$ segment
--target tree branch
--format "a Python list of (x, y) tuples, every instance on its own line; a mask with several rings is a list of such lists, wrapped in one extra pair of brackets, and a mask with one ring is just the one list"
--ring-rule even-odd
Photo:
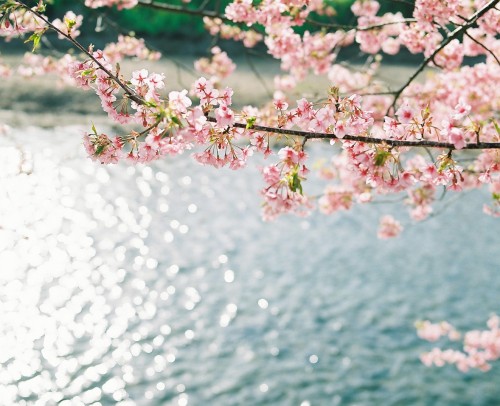
[(469, 38), (474, 42), (486, 50), (496, 61), (500, 66), (500, 61), (498, 57), (497, 57), (493, 51), (488, 48), (482, 43), (476, 39), (471, 36), (468, 32), (465, 32), (465, 35)]
[(499, 0), (490, 0), (483, 8), (479, 10), (469, 19), (467, 23), (459, 27), (452, 32), (431, 55), (424, 60), (414, 73), (400, 89), (396, 93), (393, 102), (385, 114), (388, 115), (390, 110), (394, 108), (398, 99), (402, 93), (424, 69), (434, 58), (438, 53), (442, 50), (453, 40), (457, 38), (464, 33), (475, 24), (478, 19), (483, 16), (486, 12), (495, 7)]
[(326, 23), (313, 20), (309, 19), (306, 19), (306, 22), (319, 26), (328, 28), (332, 28), (348, 30), (363, 31), (367, 31), (385, 27), (386, 26), (398, 24), (403, 24), (412, 22), (416, 22), (417, 20), (413, 18), (409, 18), (399, 21), (393, 21), (361, 27), (352, 25), (347, 25), (331, 23)]
[[(450, 150), (457, 150), (454, 144), (450, 143), (426, 140), (418, 141), (395, 140), (391, 139), (375, 138), (364, 136), (360, 136), (346, 135), (340, 139), (335, 134), (311, 132), (296, 130), (273, 127), (258, 125), (252, 125), (249, 129), (246, 123), (233, 123), (233, 127), (263, 132), (303, 137), (307, 140), (312, 139), (336, 139), (340, 140), (361, 142), (371, 144), (382, 144), (394, 147), (419, 147), (442, 148)], [(500, 149), (500, 142), (480, 142), (468, 144), (461, 150)], [(216, 122), (216, 118), (208, 117), (208, 121), (212, 122)]]

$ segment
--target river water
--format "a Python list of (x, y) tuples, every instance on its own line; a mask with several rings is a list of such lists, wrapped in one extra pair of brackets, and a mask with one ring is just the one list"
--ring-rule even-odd
[[(379, 216), (390, 212), (408, 224), (404, 209), (389, 204), (369, 205), (329, 217), (317, 213), (307, 218), (284, 217), (273, 223), (263, 223), (259, 215), (261, 179), (256, 165), (238, 173), (199, 166), (187, 155), (144, 166), (101, 166), (84, 157), (80, 127), (65, 127), (48, 130), (32, 127), (14, 130), (9, 138), (2, 137), (0, 187), (0, 405), (391, 405), (500, 405), (500, 364), (488, 372), (459, 373), (452, 367), (428, 369), (419, 362), (419, 354), (433, 347), (415, 336), (414, 322), (419, 319), (448, 320), (462, 330), (483, 327), (490, 313), (500, 311), (499, 221), (481, 213), (488, 192), (477, 191), (463, 195), (438, 216), (421, 224), (408, 225), (400, 238), (382, 242), (375, 237)], [(310, 151), (313, 156), (322, 152), (317, 146)], [(20, 163), (19, 147), (24, 152), (24, 163)], [(18, 174), (19, 168), (32, 174)]]

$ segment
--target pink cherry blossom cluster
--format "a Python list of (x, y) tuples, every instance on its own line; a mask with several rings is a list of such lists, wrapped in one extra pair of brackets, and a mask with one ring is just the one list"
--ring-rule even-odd
[[(462, 351), (450, 349), (444, 350), (439, 348), (435, 348), (428, 352), (421, 355), (421, 359), (424, 364), (428, 366), (434, 365), (440, 367), (446, 364), (454, 364), (460, 371), (465, 372), (471, 369), (478, 369), (484, 371), (488, 371), (491, 367), (491, 362), (500, 359), (500, 318), (496, 315), (492, 315), (487, 323), (488, 329), (484, 330), (473, 330), (465, 333), (463, 343), (463, 347)], [(460, 337), (459, 333), (447, 322), (436, 324), (426, 321), (417, 323), (417, 331), (419, 336), (424, 339), (430, 341), (436, 341), (443, 336), (447, 336), (453, 340), (458, 340)]]
[(319, 198), (318, 203), (319, 209), (322, 213), (327, 214), (331, 214), (337, 211), (342, 210), (350, 210), (353, 204), (353, 197), (354, 193), (352, 191), (346, 190), (341, 186), (335, 185), (328, 185), (325, 189), (322, 196)]
[(1, 123), (0, 124), (0, 135), (5, 135), (9, 133), (10, 131), (10, 127), (5, 124)]
[(266, 0), (253, 4), (252, 0), (235, 0), (226, 7), (225, 16), (234, 22), (241, 22), (249, 25), (260, 24), (267, 28), (277, 25), (282, 27), (287, 26), (302, 25), (309, 14), (314, 11), (321, 12), (324, 10), (325, 6), (324, 2), (320, 0)]
[(24, 77), (28, 77), (44, 75), (49, 73), (56, 72), (58, 66), (55, 60), (51, 57), (44, 57), (44, 56), (32, 53), (25, 53), (22, 64), (18, 66), (17, 73)]
[(266, 34), (264, 40), (270, 54), (274, 57), (281, 60), (282, 69), (289, 72), (302, 80), (310, 69), (316, 74), (322, 74), (327, 72), (330, 65), (335, 58), (333, 51), (335, 47), (349, 45), (352, 41), (353, 37), (340, 30), (334, 33), (313, 33), (306, 31), (302, 36), (293, 31), (294, 26), (302, 25), (309, 14), (314, 11), (321, 12), (324, 8), (323, 1), (308, 1), (304, 0), (286, 1), (263, 1), (255, 6), (251, 0), (238, 0), (229, 4), (225, 11), (225, 17), (236, 23), (245, 23), (250, 26), (254, 24), (261, 24), (265, 26)]
[[(413, 53), (423, 53), (426, 57), (431, 55), (443, 41), (442, 31), (446, 29), (447, 24), (451, 23), (458, 27), (474, 15), (477, 10), (484, 5), (484, 1), (469, 3), (456, 0), (449, 1), (439, 0), (418, 0), (415, 4), (413, 16), (416, 22), (406, 23), (400, 13), (395, 14), (387, 13), (381, 16), (376, 15), (380, 7), (378, 2), (374, 0), (365, 1), (357, 0), (352, 7), (352, 11), (358, 18), (358, 29), (356, 33), (356, 40), (363, 52), (374, 54), (381, 50), (388, 54), (396, 54), (402, 44)], [(458, 68), (462, 63), (464, 56), (488, 55), (488, 49), (493, 50), (498, 49), (498, 41), (495, 37), (500, 31), (500, 10), (493, 8), (477, 20), (478, 28), (473, 29), (461, 42), (456, 38), (452, 40), (439, 52), (435, 56), (432, 61), (435, 66), (448, 71)]]
[[(60, 19), (55, 19), (52, 23), (54, 26), (65, 34), (70, 36), (74, 38), (78, 37), (80, 35), (80, 31), (78, 30), (81, 26), (83, 21), (83, 16), (77, 15), (72, 11), (68, 11), (64, 16), (62, 20)], [(59, 33), (59, 39), (65, 38)]]
[(298, 215), (307, 215), (312, 206), (309, 200), (302, 192), (302, 187), (301, 183), (309, 171), (305, 165), (307, 155), (302, 149), (298, 148), (284, 147), (278, 153), (278, 158), (281, 160), (276, 164), (266, 166), (261, 170), (266, 186), (262, 191), (265, 201), (262, 212), (264, 220), (269, 221), (275, 219), (278, 215), (291, 212)]
[(399, 221), (395, 220), (391, 215), (386, 215), (381, 218), (379, 226), (378, 235), (379, 238), (384, 239), (392, 238), (398, 236), (401, 232), (403, 228)]
[(35, 32), (43, 32), (47, 27), (45, 22), (40, 18), (23, 8), (15, 8), (14, 10), (8, 12), (8, 18), (5, 19), (0, 27), (0, 37), (4, 37), (8, 41), (28, 33)]
[(85, 0), (85, 5), (90, 8), (109, 7), (117, 6), (118, 10), (123, 9), (132, 8), (136, 6), (138, 2), (137, 0)]
[(119, 35), (116, 43), (107, 44), (103, 51), (110, 63), (113, 64), (120, 61), (126, 57), (133, 57), (142, 60), (157, 60), (161, 58), (161, 53), (156, 51), (151, 51), (146, 45), (144, 39), (140, 39), (132, 36)]
[[(131, 92), (140, 98), (142, 102), (130, 101), (128, 93), (122, 94), (123, 89), (112, 80), (96, 62), (111, 72), (112, 68), (102, 51), (95, 51), (93, 56), (96, 60), (72, 63), (72, 76), (81, 88), (94, 88), (101, 101), (103, 108), (113, 120), (119, 123), (134, 122), (147, 129), (141, 133), (134, 131), (125, 136), (112, 138), (104, 134), (98, 134), (95, 129), (93, 133), (85, 135), (85, 144), (88, 154), (103, 163), (115, 163), (124, 158), (136, 162), (147, 162), (167, 155), (180, 153), (196, 144), (208, 145), (204, 152), (193, 154), (200, 163), (221, 167), (227, 165), (232, 169), (238, 169), (244, 167), (248, 157), (253, 154), (254, 147), (237, 145), (238, 140), (243, 136), (244, 131), (233, 127), (235, 115), (231, 108), (233, 91), (228, 88), (221, 91), (213, 87), (212, 82), (202, 77), (194, 84), (195, 94), (200, 99), (200, 106), (191, 107), (193, 102), (187, 96), (187, 90), (169, 92), (167, 99), (163, 99), (159, 92), (164, 86), (164, 76), (143, 69), (133, 72), (130, 80), (127, 85)], [(214, 122), (207, 121), (207, 111), (213, 111), (215, 118)]]
[(460, 339), (460, 334), (452, 325), (445, 321), (438, 323), (432, 323), (426, 320), (427, 321), (421, 321), (416, 323), (417, 331), (418, 336), (422, 339), (432, 342), (438, 341), (441, 338), (447, 336), (451, 340), (455, 341)]
[[(373, 14), (360, 14), (358, 17), (358, 26), (363, 30), (358, 30), (355, 37), (356, 41), (360, 45), (360, 49), (364, 52), (370, 54), (376, 54), (381, 50), (387, 54), (394, 55), (398, 53), (400, 49), (401, 41), (400, 37), (402, 29), (404, 26), (404, 19), (401, 13), (391, 14), (393, 13), (387, 13), (380, 17)], [(362, 9), (364, 13), (376, 13), (378, 8), (373, 5), (365, 9), (364, 5)], [(381, 26), (377, 29), (366, 29), (372, 26)], [(374, 1), (369, 1), (365, 4), (373, 3), (379, 5)], [(357, 1), (352, 6), (354, 7), (357, 5)]]
[(236, 66), (226, 53), (222, 51), (219, 47), (213, 47), (211, 50), (212, 56), (209, 58), (201, 58), (196, 61), (194, 65), (196, 70), (201, 73), (210, 76), (212, 82), (217, 83), (223, 79), (229, 76), (236, 68)]
[[(177, 154), (190, 147), (180, 132), (176, 134), (176, 129), (180, 128), (180, 121), (183, 116), (187, 116), (187, 109), (191, 104), (191, 100), (185, 96), (188, 91), (178, 92), (170, 92), (168, 104), (163, 103), (158, 91), (164, 87), (164, 75), (151, 73), (144, 69), (133, 72), (131, 79), (128, 83), (132, 91), (142, 99), (141, 103), (134, 101), (130, 102), (130, 109), (136, 112), (129, 111), (125, 108), (129, 101), (125, 93), (118, 107), (114, 105), (117, 100), (116, 95), (120, 90), (101, 69), (87, 63), (75, 63), (74, 77), (82, 87), (95, 86), (95, 91), (100, 98), (104, 109), (112, 119), (120, 123), (129, 122), (139, 123), (144, 127), (149, 127), (148, 131), (141, 133), (133, 131), (129, 135), (110, 138), (104, 134), (99, 134), (94, 127), (93, 132), (84, 136), (84, 144), (89, 155), (102, 163), (115, 163), (122, 159), (126, 159), (133, 162), (149, 162), (169, 154)], [(105, 68), (112, 69), (101, 52), (96, 51), (93, 55)]]
[(460, 11), (460, 1), (458, 0), (445, 1), (441, 0), (416, 0), (413, 16), (422, 24), (427, 23), (430, 27), (430, 29), (433, 29), (434, 24), (443, 25), (447, 24), (451, 17), (455, 17)]
[(367, 134), (373, 123), (372, 112), (361, 109), (361, 97), (354, 94), (348, 97), (339, 97), (335, 94), (330, 96), (327, 102), (322, 104), (316, 109), (313, 103), (304, 98), (298, 100), (296, 108), (286, 112), (284, 127), (289, 128), (298, 127), (306, 131), (314, 131), (334, 134), (337, 138), (341, 139), (347, 134), (356, 135)]
[(319, 33), (311, 33), (307, 31), (301, 36), (293, 31), (292, 27), (288, 27), (276, 33), (266, 36), (264, 40), (270, 54), (277, 59), (281, 59), (281, 69), (290, 73), (300, 80), (304, 79), (306, 75), (310, 70), (318, 75), (327, 73), (332, 63), (335, 59), (334, 48), (342, 44), (343, 46), (347, 45), (347, 40), (344, 32), (338, 32), (325, 34)]
[(362, 89), (368, 89), (370, 84), (372, 81), (375, 70), (365, 71), (351, 71), (347, 68), (339, 64), (332, 64), (328, 72), (328, 79), (338, 87), (340, 91), (345, 94), (359, 91)]
[[(418, 103), (419, 107), (428, 104), (435, 121), (439, 122), (448, 118), (449, 111), (454, 109), (461, 101), (471, 106), (471, 113), (470, 117), (474, 120), (485, 121), (491, 118), (491, 112), (500, 109), (500, 90), (496, 84), (500, 81), (500, 71), (493, 60), (483, 63), (479, 63), (473, 66), (463, 66), (459, 70), (451, 72), (442, 72), (434, 76), (430, 76), (424, 83), (413, 83), (406, 89), (404, 94)], [(484, 141), (493, 139), (494, 135), (491, 131), (487, 131)]]
[[(214, 88), (212, 82), (203, 77), (196, 81), (194, 86), (195, 94), (200, 99), (200, 107), (198, 107), (197, 119), (199, 128), (195, 134), (197, 143), (209, 144), (203, 152), (193, 154), (194, 158), (200, 163), (217, 167), (222, 167), (227, 165), (234, 170), (242, 168), (246, 165), (248, 157), (252, 156), (255, 148), (249, 144), (245, 145), (239, 145), (238, 141), (243, 141), (245, 134), (244, 130), (233, 127), (235, 120), (235, 114), (231, 107), (233, 91), (226, 87), (222, 92)], [(215, 121), (208, 122), (205, 117), (204, 123), (208, 124), (204, 126), (200, 125), (199, 119), (203, 116), (201, 112), (208, 112), (214, 109)], [(190, 123), (190, 127), (194, 126)]]
[(74, 56), (66, 54), (58, 58), (50, 56), (45, 56), (38, 54), (26, 53), (23, 58), (21, 63), (15, 71), (10, 70), (10, 74), (16, 74), (22, 77), (27, 78), (51, 74), (56, 76), (59, 80), (61, 85), (75, 85), (74, 81), (70, 76), (68, 67), (72, 65), (76, 60)]
[(0, 60), (0, 78), (8, 78), (12, 73), (12, 68), (8, 65), (2, 62), (1, 58)]
[[(481, 0), (474, 3), (417, 1), (413, 20), (407, 22), (401, 14), (378, 15), (380, 7), (376, 0), (356, 1), (351, 7), (358, 20), (358, 27), (299, 33), (294, 29), (315, 14), (328, 14), (321, 1), (289, 0), (253, 2), (248, 0), (239, 0), (228, 4), (225, 17), (237, 25), (229, 25), (222, 19), (204, 19), (211, 33), (245, 41), (244, 36), (262, 37), (269, 53), (280, 61), (285, 74), (275, 78), (275, 90), (272, 100), (260, 108), (246, 106), (240, 109), (233, 107), (233, 91), (222, 83), (237, 67), (219, 46), (211, 48), (211, 57), (196, 61), (195, 68), (206, 76), (198, 79), (189, 92), (184, 88), (164, 94), (165, 76), (142, 69), (135, 70), (127, 80), (116, 64), (122, 57), (157, 58), (159, 54), (149, 51), (143, 40), (122, 36), (102, 50), (89, 49), (86, 60), (77, 60), (73, 55), (58, 59), (35, 56), (28, 57), (18, 72), (25, 76), (56, 73), (84, 89), (93, 89), (100, 98), (103, 110), (116, 122), (134, 126), (126, 135), (110, 136), (93, 131), (85, 137), (86, 148), (92, 158), (104, 163), (114, 163), (122, 159), (144, 162), (198, 147), (192, 156), (201, 163), (218, 167), (243, 168), (252, 154), (273, 155), (272, 142), (275, 133), (286, 132), (285, 141), (288, 145), (274, 158), (278, 161), (262, 169), (266, 180), (264, 215), (268, 220), (286, 212), (306, 213), (316, 204), (320, 211), (329, 214), (373, 201), (378, 195), (403, 194), (412, 219), (419, 221), (431, 215), (440, 189), (458, 190), (489, 185), (493, 201), (483, 211), (496, 216), (500, 211), (500, 168), (498, 150), (483, 150), (465, 165), (458, 151), (480, 143), (500, 142), (500, 132), (495, 114), (500, 108), (500, 71), (495, 55), (498, 45), (498, 11), (491, 7), (470, 25), (469, 36), (455, 36), (448, 41), (444, 37), (443, 22), (457, 27), (464, 22), (455, 13), (470, 19), (487, 3)], [(397, 53), (401, 45), (432, 58), (427, 61), (442, 69), (423, 81), (411, 81), (394, 97), (383, 82), (376, 79), (382, 58), (378, 54), (355, 74), (344, 65), (334, 63), (339, 49), (355, 40), (365, 53)], [(317, 133), (331, 141), (334, 159), (319, 166), (320, 176), (329, 182), (320, 196), (308, 197), (303, 187), (306, 173), (304, 145), (293, 133)], [(51, 26), (74, 38), (81, 21), (74, 13), (50, 23), (21, 7), (11, 12), (10, 25), (0, 27), (3, 36), (44, 30)], [(333, 85), (325, 98), (316, 103), (303, 97), (296, 101), (290, 94), (310, 72), (327, 76)], [(454, 148), (426, 156), (391, 142), (444, 143)], [(401, 224), (390, 216), (381, 218), (379, 234), (381, 238), (396, 236), (402, 229)], [(88, 6), (130, 6), (136, 2), (88, 1)], [(483, 55), (483, 62), (470, 66), (461, 66), (463, 57), (468, 55)], [(259, 34), (250, 26), (259, 24), (264, 27), (264, 34)], [(369, 93), (361, 98), (357, 92)], [(440, 52), (435, 51), (446, 41)]]
[(221, 38), (227, 40), (231, 39), (237, 41), (242, 41), (243, 45), (248, 48), (253, 48), (255, 45), (263, 40), (263, 35), (252, 29), (244, 30), (237, 26), (223, 23), (222, 19), (216, 18), (205, 17), (203, 19), (205, 27), (212, 36), (220, 35)]
[[(247, 108), (238, 113), (232, 109), (232, 89), (219, 90), (210, 79), (200, 78), (195, 84), (193, 93), (199, 100), (199, 106), (193, 106), (186, 90), (170, 93), (167, 101), (157, 92), (163, 88), (163, 77), (144, 70), (134, 72), (128, 84), (146, 103), (129, 103), (134, 113), (117, 109), (117, 95), (122, 89), (91, 62), (83, 63), (73, 62), (73, 77), (83, 88), (94, 84), (106, 111), (117, 122), (135, 122), (154, 129), (145, 137), (137, 133), (118, 141), (94, 134), (91, 144), (95, 148), (89, 150), (96, 156), (108, 152), (101, 161), (113, 162), (120, 158), (119, 147), (130, 150), (125, 155), (130, 159), (143, 162), (158, 158), (168, 153), (179, 153), (195, 144), (205, 145), (205, 151), (193, 154), (199, 162), (217, 167), (228, 166), (233, 169), (243, 168), (249, 156), (258, 151), (267, 155), (271, 152), (268, 139), (252, 129), (252, 124), (246, 129), (235, 126), (236, 120), (277, 125), (283, 128), (335, 134), (340, 140), (346, 135), (417, 141), (432, 139), (451, 142), (458, 149), (477, 141), (478, 132), (495, 140), (493, 124), (479, 128), (472, 118), (477, 116), (475, 109), (461, 100), (444, 116), (442, 128), (436, 126), (427, 106), (421, 108), (410, 98), (404, 98), (396, 112), (396, 118), (385, 116), (383, 124), (375, 123), (372, 113), (362, 108), (362, 99), (358, 96), (340, 97), (337, 89), (333, 88), (327, 101), (317, 106), (303, 98), (297, 102), (297, 108), (289, 109), (285, 94), (276, 94), (273, 105), (278, 115)], [(439, 155), (434, 163), (426, 161), (422, 155), (411, 156), (404, 160), (400, 150), (381, 146), (374, 146), (361, 142), (346, 141), (341, 143), (341, 153), (333, 161), (333, 168), (323, 170), (335, 184), (327, 187), (318, 202), (321, 211), (328, 213), (350, 208), (354, 202), (365, 203), (372, 200), (373, 193), (395, 193), (406, 190), (412, 218), (422, 220), (431, 213), (437, 187), (444, 186), (457, 191), (464, 187), (477, 187), (481, 184), (448, 154)], [(270, 219), (288, 211), (304, 213), (312, 207), (312, 201), (306, 198), (299, 186), (307, 170), (292, 165), (287, 157), (284, 162), (266, 167), (266, 180), (275, 179), (266, 189), (265, 218)], [(497, 159), (490, 163), (484, 158), (478, 170), (489, 174), (480, 179), (484, 184), (498, 180), (499, 167)], [(386, 238), (397, 235), (401, 230), (401, 225), (390, 217), (384, 217), (381, 222), (379, 237)], [(101, 52), (94, 55), (108, 70), (113, 69)], [(279, 166), (279, 179), (272, 178)], [(126, 96), (119, 105), (128, 104)], [(213, 113), (213, 120), (208, 120), (209, 113)]]

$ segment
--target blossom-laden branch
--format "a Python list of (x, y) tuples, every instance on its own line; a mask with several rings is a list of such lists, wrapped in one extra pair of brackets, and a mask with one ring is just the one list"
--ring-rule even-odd
[[(436, 58), (445, 47), (454, 41), (460, 36), (467, 33), (467, 30), (474, 26), (481, 17), (494, 8), (498, 4), (499, 0), (491, 0), (469, 18), (466, 23), (458, 27), (427, 57), (425, 59), (416, 70), (400, 88), (395, 94), (393, 102), (389, 108), (394, 108), (398, 99), (403, 92), (430, 63), (436, 63)], [(495, 59), (498, 60), (495, 55)]]
[[(83, 46), (76, 39), (77, 16), (71, 16), (56, 24), (45, 17), (40, 5), (31, 9), (23, 2), (4, 2), (2, 34), (9, 36), (31, 30), (33, 43), (49, 28), (85, 54), (83, 62), (69, 57), (64, 69), (74, 84), (84, 89), (94, 89), (110, 118), (119, 123), (129, 123), (140, 128), (113, 138), (95, 129), (84, 137), (85, 146), (91, 158), (104, 163), (114, 163), (124, 159), (134, 162), (147, 162), (169, 155), (176, 155), (197, 146), (203, 150), (193, 155), (202, 164), (240, 169), (254, 153), (272, 155), (271, 143), (275, 137), (288, 144), (277, 153), (278, 162), (262, 169), (266, 186), (262, 191), (265, 201), (263, 215), (268, 220), (288, 211), (304, 215), (316, 204), (323, 213), (330, 213), (351, 208), (353, 204), (370, 202), (379, 194), (406, 192), (412, 218), (420, 221), (431, 215), (437, 187), (456, 190), (490, 184), (493, 206), (485, 206), (486, 213), (500, 215), (500, 129), (498, 125), (498, 83), (500, 74), (494, 57), (472, 67), (457, 67), (454, 54), (440, 54), (459, 38), (456, 31), (441, 43), (429, 41), (433, 46), (426, 51), (433, 63), (447, 69), (422, 84), (410, 82), (398, 92), (382, 90), (374, 79), (381, 58), (374, 58), (368, 69), (351, 74), (345, 67), (334, 63), (334, 50), (354, 38), (347, 32), (295, 34), (293, 27), (303, 22), (311, 11), (322, 12), (306, 3), (263, 2), (256, 6), (241, 0), (230, 4), (226, 10), (226, 17), (234, 23), (259, 24), (265, 27), (265, 43), (272, 55), (281, 60), (283, 70), (290, 74), (276, 78), (273, 100), (261, 109), (248, 106), (238, 110), (232, 105), (233, 91), (221, 83), (236, 67), (227, 54), (217, 47), (213, 48), (211, 57), (196, 62), (196, 69), (210, 78), (201, 77), (188, 89), (162, 94), (165, 76), (139, 68), (128, 79), (124, 77), (109, 50), (95, 50)], [(371, 31), (359, 29), (355, 39), (368, 54), (384, 45), (369, 42), (382, 39), (391, 45), (386, 51), (394, 50), (394, 35), (402, 33), (402, 42), (416, 51), (422, 44), (415, 42), (413, 21), (402, 30), (401, 16), (391, 15), (375, 18), (378, 2), (366, 1), (353, 6), (360, 27), (380, 26)], [(334, 159), (319, 168), (320, 175), (331, 182), (320, 196), (308, 197), (302, 185), (308, 175), (306, 141), (325, 138), (339, 145)], [(495, 48), (496, 41), (491, 33), (497, 27), (490, 14), (494, 10), (491, 2), (481, 8), (463, 13), (471, 16), (459, 29), (475, 38), (481, 38), (482, 47), (471, 40), (468, 53), (488, 54), (485, 49)], [(334, 84), (323, 101), (314, 103), (302, 97), (293, 108), (288, 94), (311, 70), (317, 74), (326, 74)], [(425, 0), (417, 3), (415, 16), (417, 23), (425, 26), (425, 35), (430, 35), (442, 21), (426, 21)], [(381, 221), (379, 236), (385, 238), (397, 235), (402, 230), (401, 223), (386, 215)], [(138, 2), (121, 0), (97, 1), (86, 0), (89, 6), (116, 5), (129, 8)], [(479, 150), (479, 155), (466, 167), (460, 166), (460, 150)], [(438, 148), (437, 156), (430, 154), (429, 160), (418, 154), (407, 154), (408, 149)], [(381, 113), (392, 105), (395, 110), (391, 116)], [(363, 89), (364, 99), (355, 94), (356, 89)], [(222, 30), (222, 23), (209, 29)], [(402, 100), (396, 111), (396, 101), (400, 96)]]
[[(449, 150), (472, 150), (495, 149), (500, 149), (500, 142), (483, 142), (468, 144), (459, 149), (455, 144), (448, 142), (444, 142), (425, 140), (414, 141), (382, 138), (363, 136), (358, 136), (346, 134), (340, 137), (332, 133), (324, 133), (305, 131), (258, 125), (249, 125), (245, 123), (240, 123), (236, 122), (232, 125), (237, 128), (246, 129), (262, 132), (301, 137), (307, 140), (317, 139), (332, 140), (341, 140), (361, 142), (371, 144), (380, 144), (392, 147), (407, 147), (422, 148), (426, 147), (435, 148), (441, 148)], [(216, 118), (207, 119), (212, 122), (216, 122)]]
[(66, 23), (67, 32), (52, 23), (43, 15), (39, 12), (39, 8), (31, 8), (21, 1), (15, 1), (18, 4), (28, 12), (36, 16), (38, 24), (42, 23), (49, 27), (56, 32), (63, 38), (70, 42), (73, 46), (79, 50), (88, 57), (92, 59), (102, 72), (114, 83), (123, 89), (128, 98), (141, 105), (144, 101), (133, 92), (127, 84), (122, 81), (111, 71), (110, 66), (106, 66), (101, 60), (101, 58), (94, 58), (92, 49), (87, 49), (74, 39), (70, 32), (71, 30), (72, 21)]

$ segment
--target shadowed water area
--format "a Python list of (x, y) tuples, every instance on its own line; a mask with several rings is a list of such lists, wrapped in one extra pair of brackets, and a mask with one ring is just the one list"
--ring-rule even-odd
[[(452, 367), (428, 369), (419, 362), (418, 355), (434, 346), (417, 338), (413, 324), (418, 319), (448, 320), (461, 330), (484, 327), (489, 313), (498, 311), (500, 280), (498, 221), (481, 213), (488, 196), (486, 190), (465, 193), (439, 215), (423, 223), (412, 225), (400, 204), (365, 205), (329, 217), (316, 213), (307, 218), (284, 217), (270, 224), (260, 220), (261, 158), (253, 158), (248, 169), (237, 172), (201, 167), (187, 154), (146, 165), (101, 166), (85, 158), (80, 138), (87, 126), (52, 127), (57, 119), (38, 117), (27, 108), (20, 112), (2, 111), (3, 121), (15, 126), (9, 136), (0, 137), (0, 349), (0, 405), (65, 405), (496, 405), (500, 404), (499, 365), (494, 364), (492, 372), (461, 374)], [(407, 226), (399, 238), (387, 241), (376, 240), (379, 216), (390, 212)], [(89, 120), (78, 111), (72, 113), (61, 104), (61, 122)], [(322, 157), (328, 145), (310, 143), (311, 160)], [(305, 192), (317, 193), (323, 184), (312, 175)], [(2, 87), (2, 95), (16, 99)]]

